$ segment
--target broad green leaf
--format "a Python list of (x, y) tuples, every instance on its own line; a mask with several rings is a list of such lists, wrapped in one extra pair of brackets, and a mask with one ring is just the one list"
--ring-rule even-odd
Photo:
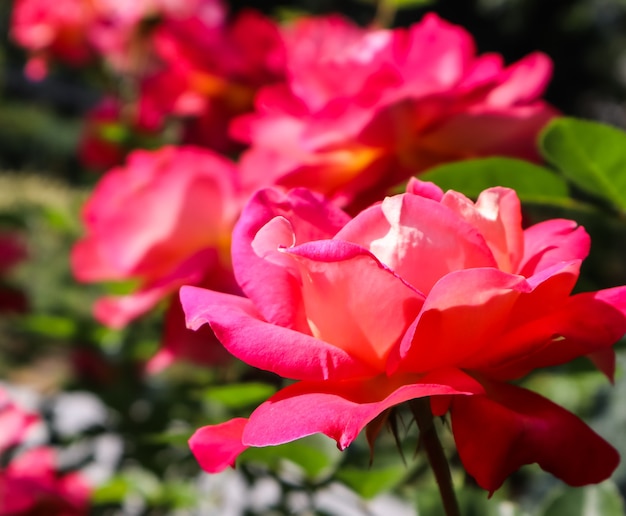
[(76, 334), (77, 329), (77, 325), (75, 321), (67, 317), (42, 314), (30, 314), (21, 319), (20, 323), (26, 331), (52, 338), (65, 339), (69, 338)]
[(211, 402), (216, 402), (230, 409), (238, 409), (261, 403), (274, 394), (276, 390), (273, 386), (262, 383), (243, 383), (211, 387), (203, 391), (203, 398)]
[(342, 458), (342, 454), (337, 449), (334, 441), (320, 434), (315, 434), (293, 442), (277, 446), (270, 446), (262, 448), (250, 448), (241, 455), (239, 462), (255, 462), (265, 464), (269, 469), (279, 473), (285, 468), (287, 462), (297, 466), (307, 479), (315, 481), (330, 475)]
[(334, 477), (344, 483), (362, 497), (366, 499), (370, 499), (383, 492), (390, 490), (399, 484), (406, 477), (409, 472), (409, 468), (401, 462), (381, 468), (374, 468), (342, 467)]
[(614, 483), (609, 480), (598, 485), (592, 485), (581, 488), (568, 488), (561, 494), (554, 499), (541, 514), (545, 516), (624, 516), (625, 513), (624, 502), (617, 488)]
[(602, 389), (607, 387), (608, 383), (605, 377), (595, 369), (587, 372), (560, 374), (541, 372), (536, 373), (523, 383), (525, 387), (544, 396), (570, 411), (580, 414), (592, 408), (596, 402), (594, 395)]
[(608, 201), (622, 211), (626, 211), (626, 133), (610, 126), (598, 123), (570, 118), (559, 118), (550, 123), (540, 135), (540, 149), (545, 159), (554, 166), (568, 179), (584, 191)]
[(438, 166), (419, 176), (421, 180), (434, 182), (444, 190), (454, 190), (475, 198), (485, 189), (496, 186), (503, 186), (515, 189), (522, 202), (563, 206), (570, 204), (566, 182), (552, 171), (525, 161), (507, 158), (485, 158), (479, 159), (455, 162)]
[(146, 470), (135, 467), (130, 467), (119, 474), (113, 477), (106, 483), (98, 487), (92, 498), (93, 502), (97, 504), (112, 503), (118, 503), (124, 500), (128, 496), (132, 494), (137, 495), (146, 500), (157, 499), (160, 495), (161, 485), (157, 477), (152, 473)]

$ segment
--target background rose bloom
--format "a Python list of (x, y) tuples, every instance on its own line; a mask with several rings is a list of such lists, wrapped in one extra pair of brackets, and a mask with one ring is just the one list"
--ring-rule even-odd
[(341, 450), (350, 444), (367, 424), (396, 404), (429, 396), (434, 415), (450, 413), (453, 432), (462, 463), (481, 487), (494, 492), (521, 465), (535, 462), (572, 486), (601, 481), (610, 475), (620, 461), (617, 452), (577, 417), (539, 395), (510, 383), (537, 368), (558, 365), (591, 353), (602, 365), (611, 364), (612, 346), (626, 331), (626, 287), (570, 295), (589, 249), (589, 236), (571, 220), (550, 220), (522, 230), (520, 204), (514, 191), (498, 187), (484, 191), (475, 203), (459, 193), (414, 180), (407, 193), (390, 197), (350, 218), (328, 202), (301, 188), (284, 194), (272, 189), (259, 192), (245, 209), (234, 232), (232, 251), (236, 277), (248, 299), (187, 286), (180, 293), (189, 326), (195, 329), (208, 322), (228, 351), (250, 364), (296, 381), (259, 406), (249, 417), (199, 429), (190, 441), (193, 453), (206, 471), (218, 471), (231, 464), (245, 447), (275, 445), (320, 432), (336, 440)]
[(24, 410), (13, 402), (7, 391), (0, 386), (0, 428), (2, 428), (0, 435), (0, 454), (15, 446), (20, 444), (24, 440), (26, 433), (33, 425), (39, 421), (39, 416), (33, 413)]
[(419, 23), (407, 29), (383, 30), (364, 30), (339, 17), (302, 19), (284, 31), (287, 54), (287, 82), (261, 90), (256, 100), (256, 112), (237, 119), (232, 126), (232, 134), (253, 146), (242, 159), (242, 172), (252, 178), (261, 168), (279, 184), (289, 187), (305, 186), (346, 203), (359, 200), (363, 203), (380, 198), (381, 192), (434, 165), (448, 161), (498, 154), (537, 160), (535, 138), (540, 129), (556, 112), (540, 99), (551, 74), (551, 62), (544, 54), (535, 53), (506, 68), (496, 53), (477, 56), (471, 36), (462, 28), (447, 23), (430, 13)]
[[(237, 187), (234, 164), (207, 150), (190, 147), (166, 147), (154, 152), (136, 151), (130, 155), (126, 165), (109, 171), (102, 179), (84, 208), (83, 217), (87, 235), (75, 245), (72, 255), (72, 266), (76, 277), (83, 282), (136, 280), (139, 289), (125, 296), (103, 298), (96, 304), (95, 315), (103, 323), (113, 327), (122, 327), (132, 319), (146, 312), (178, 290), (184, 284), (209, 285), (213, 288), (229, 290), (233, 284), (229, 253), (230, 234), (244, 198)], [(178, 331), (166, 330), (168, 337), (184, 339), (187, 332), (192, 340), (198, 338), (179, 324)], [(171, 306), (167, 321), (182, 320), (177, 298)]]
[(32, 56), (26, 68), (28, 75), (33, 79), (42, 79), (47, 72), (47, 62), (51, 57), (72, 65), (82, 65), (94, 57), (94, 50), (89, 41), (90, 29), (95, 22), (97, 15), (96, 3), (84, 0), (62, 0), (58, 2), (51, 2), (44, 0), (16, 0), (13, 12), (11, 31), (13, 39), (19, 44), (31, 52)]
[(28, 450), (20, 454), (11, 461), (7, 467), (0, 471), (0, 516), (14, 516), (40, 514), (55, 516), (77, 516), (89, 514), (89, 500), (91, 489), (89, 485), (79, 472), (60, 473), (56, 463), (57, 457), (54, 449), (44, 446)]
[[(2, 456), (2, 464), (6, 467), (0, 468), (0, 515), (13, 516), (39, 514), (55, 516), (76, 516), (88, 513), (88, 505), (91, 489), (80, 472), (61, 473), (56, 463), (57, 459), (56, 452), (52, 448), (41, 446), (20, 452), (14, 456)], [(14, 447), (25, 443), (27, 434), (32, 427), (42, 421), (39, 415), (25, 410), (13, 401), (7, 391), (0, 386), (0, 455), (10, 450)]]
[(278, 27), (273, 21), (252, 10), (239, 12), (231, 22), (209, 27), (199, 16), (180, 19), (168, 18), (155, 29), (153, 38), (155, 57), (158, 63), (154, 71), (146, 76), (140, 87), (140, 111), (160, 114), (162, 123), (167, 117), (174, 116), (184, 119), (182, 139), (185, 143), (204, 146), (223, 152), (230, 152), (241, 149), (242, 145), (232, 140), (225, 129), (233, 117), (252, 110), (254, 95), (260, 87), (284, 79), (284, 50)]

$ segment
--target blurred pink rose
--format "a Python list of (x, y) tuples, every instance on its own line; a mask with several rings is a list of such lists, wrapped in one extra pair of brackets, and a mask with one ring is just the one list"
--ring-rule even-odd
[(47, 74), (47, 62), (51, 59), (57, 59), (67, 64), (81, 67), (97, 56), (103, 57), (114, 70), (120, 73), (135, 74), (142, 72), (152, 62), (152, 31), (147, 29), (163, 20), (191, 18), (201, 20), (205, 27), (218, 27), (225, 23), (226, 10), (220, 0), (187, 0), (183, 2), (164, 0), (64, 0), (54, 2), (44, 0), (16, 0), (11, 21), (11, 35), (14, 40), (32, 54), (26, 69), (28, 75), (33, 79), (41, 79)]
[(35, 515), (58, 516), (80, 516), (89, 514), (89, 501), (91, 488), (80, 472), (60, 473), (56, 462), (57, 458), (54, 449), (42, 446), (25, 451), (13, 458), (6, 468), (0, 470), (0, 516), (31, 516)]
[[(230, 291), (234, 288), (229, 251), (231, 230), (245, 198), (238, 188), (235, 167), (231, 162), (207, 150), (191, 147), (166, 147), (156, 151), (136, 151), (130, 154), (126, 164), (105, 174), (84, 207), (83, 216), (87, 234), (75, 245), (72, 254), (72, 266), (75, 276), (81, 281), (134, 281), (138, 287), (129, 295), (102, 298), (95, 307), (95, 315), (102, 323), (118, 328), (151, 309), (161, 300), (168, 299), (184, 284), (209, 285), (217, 289)], [(176, 349), (177, 356), (185, 355), (184, 339), (197, 340), (197, 336), (185, 329), (180, 314), (178, 327), (166, 327), (164, 354)], [(169, 310), (180, 311), (177, 298)]]
[(32, 79), (39, 80), (47, 74), (47, 62), (51, 57), (72, 65), (83, 65), (95, 56), (94, 50), (89, 40), (90, 31), (97, 18), (96, 2), (85, 0), (61, 0), (53, 2), (46, 0), (16, 0), (13, 9), (11, 25), (11, 35), (17, 43), (31, 52), (31, 57), (27, 65), (26, 72)]
[(181, 288), (181, 300), (191, 329), (208, 323), (229, 352), (252, 366), (295, 380), (253, 411), (249, 417), (199, 429), (189, 443), (202, 468), (213, 473), (231, 465), (245, 448), (277, 445), (319, 432), (331, 437), (344, 450), (372, 420), (388, 417), (390, 407), (415, 399), (428, 398), (435, 417), (449, 413), (460, 460), (479, 485), (493, 493), (520, 466), (534, 462), (572, 486), (605, 480), (619, 463), (618, 452), (578, 418), (552, 402), (513, 383), (538, 368), (562, 365), (580, 356), (590, 356), (611, 378), (614, 372), (614, 345), (626, 332), (626, 286), (571, 295), (590, 245), (588, 234), (572, 220), (554, 219), (522, 229), (520, 202), (513, 190), (498, 187), (485, 190), (475, 203), (459, 193), (413, 179), (406, 194), (392, 196), (358, 213), (353, 220), (333, 204), (305, 189), (259, 191), (245, 208), (233, 233), (232, 255), (236, 278), (247, 298), (193, 287)]
[(14, 446), (21, 444), (25, 437), (26, 433), (34, 424), (40, 420), (38, 415), (27, 411), (14, 403), (8, 393), (4, 388), (0, 387), (0, 454)]
[(429, 13), (421, 22), (407, 29), (383, 30), (362, 29), (339, 17), (301, 19), (285, 30), (287, 82), (261, 89), (256, 99), (256, 112), (236, 119), (230, 128), (233, 136), (252, 145), (242, 158), (242, 177), (252, 180), (260, 169), (278, 184), (288, 187), (305, 186), (332, 197), (338, 202), (363, 204), (381, 198), (387, 189), (434, 165), (448, 161), (498, 154), (534, 160), (538, 158), (535, 141), (538, 131), (556, 112), (540, 99), (551, 74), (551, 62), (544, 54), (535, 53), (506, 68), (500, 56), (493, 53), (477, 56), (471, 36), (462, 28), (450, 24)]
[(155, 53), (160, 63), (155, 73), (148, 74), (140, 84), (140, 111), (158, 114), (164, 119), (174, 115), (182, 120), (182, 139), (184, 143), (205, 146), (221, 152), (230, 152), (243, 147), (231, 139), (226, 128), (233, 117), (252, 110), (254, 96), (259, 87), (280, 81), (284, 74), (284, 49), (278, 28), (273, 21), (252, 10), (247, 10), (238, 14), (231, 23), (209, 28), (197, 17), (183, 19), (169, 18), (155, 29), (154, 36)]

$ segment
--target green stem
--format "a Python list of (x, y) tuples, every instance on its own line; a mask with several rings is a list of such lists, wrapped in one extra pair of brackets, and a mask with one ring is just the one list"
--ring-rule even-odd
[(430, 399), (428, 397), (413, 400), (409, 403), (410, 407), (420, 431), (420, 441), (426, 452), (431, 467), (435, 476), (443, 503), (444, 509), (446, 516), (460, 516), (460, 512), (453, 485), (450, 471), (446, 456), (439, 440), (436, 429), (434, 424), (434, 420), (430, 406)]
[(376, 3), (376, 13), (372, 24), (374, 27), (379, 29), (388, 28), (392, 26), (394, 21), (396, 12), (396, 8), (394, 4), (388, 0), (378, 0)]

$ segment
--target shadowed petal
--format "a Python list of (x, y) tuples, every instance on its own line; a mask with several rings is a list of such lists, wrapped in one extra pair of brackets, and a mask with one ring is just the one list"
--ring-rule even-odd
[(541, 468), (573, 486), (600, 482), (608, 478), (619, 463), (618, 452), (576, 416), (536, 393), (504, 383), (483, 383), (487, 390), (487, 396), (458, 396), (453, 399), (451, 408), (452, 428), (460, 458), (469, 474), (473, 476), (479, 485), (492, 493), (499, 488), (509, 475), (525, 464), (538, 463)]

